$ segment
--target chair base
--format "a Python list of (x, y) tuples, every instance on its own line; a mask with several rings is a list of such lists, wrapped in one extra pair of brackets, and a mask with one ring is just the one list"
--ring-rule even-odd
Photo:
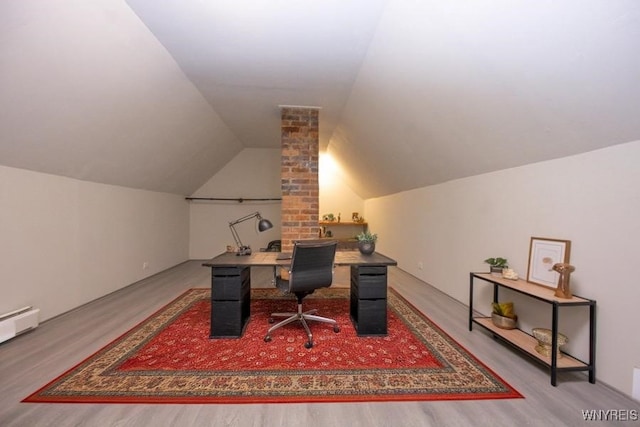
[(332, 324), (334, 332), (337, 333), (341, 331), (337, 323), (334, 319), (327, 318), (315, 315), (317, 309), (310, 310), (305, 312), (302, 311), (302, 304), (298, 304), (298, 313), (272, 313), (268, 321), (273, 324), (275, 321), (274, 317), (287, 317), (283, 320), (269, 328), (267, 333), (264, 338), (265, 342), (271, 342), (271, 333), (276, 330), (288, 324), (296, 321), (300, 321), (304, 328), (308, 336), (308, 340), (305, 344), (305, 347), (309, 349), (313, 347), (313, 335), (307, 323), (307, 320), (316, 321)]

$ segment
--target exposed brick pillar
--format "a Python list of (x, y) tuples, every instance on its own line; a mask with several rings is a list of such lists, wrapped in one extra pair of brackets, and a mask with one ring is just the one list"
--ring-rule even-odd
[(281, 169), (282, 209), (281, 215), (282, 239), (282, 251), (292, 251), (293, 240), (313, 239), (319, 236), (319, 189), (318, 176), (319, 154), (319, 134), (318, 130), (319, 112), (318, 108), (296, 107), (281, 107), (281, 138), (282, 146)]

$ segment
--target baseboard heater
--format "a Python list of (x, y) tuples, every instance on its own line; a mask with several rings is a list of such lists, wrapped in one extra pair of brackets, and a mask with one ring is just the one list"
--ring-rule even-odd
[(20, 334), (28, 331), (37, 327), (39, 323), (39, 309), (35, 309), (29, 306), (16, 310), (12, 311), (8, 313), (0, 315), (0, 343), (8, 340)]

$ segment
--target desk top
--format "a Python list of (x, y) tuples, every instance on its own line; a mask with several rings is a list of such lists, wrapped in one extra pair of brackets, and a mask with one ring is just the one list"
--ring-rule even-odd
[(513, 280), (509, 279), (505, 279), (499, 276), (495, 276), (489, 273), (472, 273), (473, 276), (491, 283), (495, 283), (499, 285), (534, 297), (551, 303), (555, 302), (564, 305), (582, 305), (594, 303), (595, 305), (595, 301), (575, 295), (570, 298), (563, 298), (555, 296), (555, 288), (552, 288), (528, 282), (522, 279)]
[[(277, 259), (281, 253), (277, 252), (264, 252), (252, 253), (251, 255), (239, 256), (234, 253), (225, 252), (204, 263), (203, 266), (210, 267), (231, 267), (254, 266), (282, 266), (290, 264), (290, 259)], [(335, 257), (335, 265), (340, 266), (360, 266), (364, 265), (369, 266), (393, 266), (398, 265), (396, 261), (377, 252), (370, 255), (364, 255), (357, 251), (337, 251)]]

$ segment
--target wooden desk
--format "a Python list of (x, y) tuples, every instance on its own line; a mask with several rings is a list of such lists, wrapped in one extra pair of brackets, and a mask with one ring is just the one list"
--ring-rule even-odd
[[(210, 267), (212, 272), (211, 293), (211, 315), (210, 338), (222, 338), (241, 337), (250, 316), (250, 290), (251, 284), (250, 267), (286, 266), (290, 264), (290, 259), (278, 260), (282, 253), (276, 252), (260, 252), (245, 256), (238, 256), (233, 253), (223, 253), (204, 263), (203, 266)], [(335, 266), (351, 266), (350, 303), (350, 315), (359, 336), (387, 335), (387, 266), (398, 265), (396, 261), (376, 252), (370, 255), (364, 255), (357, 251), (337, 251), (335, 257)]]

